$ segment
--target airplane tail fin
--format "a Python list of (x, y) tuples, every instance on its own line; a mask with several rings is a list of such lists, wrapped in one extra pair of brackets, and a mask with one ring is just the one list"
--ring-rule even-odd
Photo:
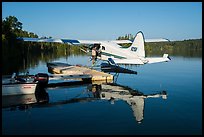
[(144, 41), (144, 36), (142, 32), (140, 30), (136, 35), (131, 46), (130, 45), (129, 50), (134, 51), (137, 55), (141, 57), (145, 57)]

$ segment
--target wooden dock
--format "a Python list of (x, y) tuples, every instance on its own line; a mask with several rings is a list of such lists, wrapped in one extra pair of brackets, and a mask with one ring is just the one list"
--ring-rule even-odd
[(86, 76), (88, 76), (86, 77), (91, 76), (91, 78), (92, 82), (103, 81), (107, 83), (108, 83), (112, 82), (114, 77), (113, 76), (113, 75), (102, 72), (92, 69), (91, 69), (87, 67), (74, 65), (67, 64), (65, 63), (56, 62), (52, 63), (47, 63), (48, 70), (50, 73), (62, 75), (66, 75), (66, 76), (70, 75), (74, 78), (76, 76), (81, 76), (81, 77)]

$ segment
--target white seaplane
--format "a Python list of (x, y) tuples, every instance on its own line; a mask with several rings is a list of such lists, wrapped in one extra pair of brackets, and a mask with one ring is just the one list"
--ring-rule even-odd
[[(107, 41), (87, 40), (83, 40), (63, 39), (56, 39), (50, 38), (46, 39), (38, 38), (18, 38), (24, 41), (37, 42), (48, 42), (65, 43), (74, 45), (87, 44), (96, 46), (98, 51), (100, 52), (99, 56), (97, 58), (101, 60), (105, 60), (111, 62), (109, 63), (113, 65), (119, 64), (117, 65), (124, 64), (141, 65), (162, 62), (166, 62), (171, 60), (167, 53), (162, 56), (164, 57), (145, 57), (145, 53), (144, 42), (167, 42), (170, 40), (166, 39), (146, 39), (145, 41), (143, 33), (140, 30), (136, 35), (133, 41), (129, 40), (113, 40)], [(131, 46), (127, 48), (124, 48), (118, 44), (123, 44), (125, 43), (131, 43)]]

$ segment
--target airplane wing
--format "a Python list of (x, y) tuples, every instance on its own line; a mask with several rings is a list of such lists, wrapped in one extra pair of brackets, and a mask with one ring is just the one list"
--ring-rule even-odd
[[(119, 44), (132, 43), (134, 42), (131, 40), (113, 40), (107, 41), (91, 40), (81, 40), (65, 39), (61, 39), (45, 38), (36, 38), (20, 37), (22, 38), (17, 38), (20, 40), (34, 42), (51, 42), (58, 43), (73, 44), (99, 44), (103, 42), (111, 42)], [(161, 39), (145, 39), (145, 42), (169, 42), (170, 40), (163, 38), (159, 38)]]
[(80, 40), (66, 39), (57, 39), (47, 38), (49, 39), (45, 38), (41, 39), (43, 38), (34, 38), (20, 37), (22, 38), (17, 38), (20, 40), (32, 42), (51, 42), (58, 43), (73, 44), (89, 44), (100, 43), (97, 41), (92, 41), (84, 40)]
[[(157, 39), (144, 39), (144, 42), (148, 42), (146, 43), (151, 42), (170, 42), (170, 40), (165, 38), (159, 38)], [(109, 42), (113, 42), (119, 44), (133, 43), (133, 40), (113, 40)]]
[(134, 41), (128, 40), (112, 40), (109, 42), (118, 43), (116, 44), (121, 44), (132, 43)]
[(128, 40), (109, 40), (111, 41), (105, 40), (107, 41), (101, 40), (82, 40), (66, 39), (61, 39), (45, 38), (34, 38), (22, 37), (17, 38), (20, 40), (32, 42), (50, 42), (70, 44), (99, 44), (105, 42), (111, 42), (119, 44), (128, 43), (132, 43), (132, 41)]
[[(151, 42), (170, 42), (170, 40), (165, 38), (160, 38), (156, 39), (144, 39), (144, 42), (148, 43)], [(133, 43), (133, 40), (112, 40), (108, 42), (111, 42), (119, 44), (124, 44)]]

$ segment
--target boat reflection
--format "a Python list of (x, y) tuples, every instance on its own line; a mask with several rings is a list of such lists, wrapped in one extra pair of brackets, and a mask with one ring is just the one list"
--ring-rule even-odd
[(49, 102), (49, 98), (48, 94), (44, 88), (41, 88), (37, 86), (36, 91), (34, 94), (17, 95), (14, 95), (2, 96), (2, 108), (10, 108), (12, 110), (17, 110), (15, 109), (24, 110), (29, 108), (33, 105), (47, 103)]

